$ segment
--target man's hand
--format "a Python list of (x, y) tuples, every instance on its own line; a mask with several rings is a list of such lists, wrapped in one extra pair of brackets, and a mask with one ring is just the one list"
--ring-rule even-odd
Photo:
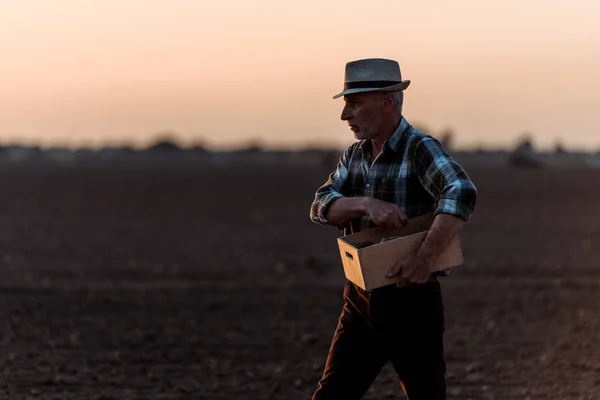
[(454, 236), (457, 235), (466, 222), (462, 219), (452, 215), (442, 214), (438, 214), (435, 218), (431, 226), (427, 235), (418, 250), (410, 256), (394, 265), (388, 274), (388, 277), (398, 276), (397, 286), (401, 287), (412, 284), (419, 284), (427, 282), (430, 276), (432, 266), (442, 252), (448, 245)]
[(390, 277), (398, 276), (396, 286), (401, 287), (416, 284), (422, 284), (427, 282), (431, 274), (430, 268), (431, 266), (431, 261), (419, 256), (418, 252), (415, 252), (414, 254), (400, 261), (392, 267), (387, 276)]
[(408, 218), (401, 208), (401, 207), (396, 204), (387, 202), (374, 198), (368, 198), (365, 205), (366, 213), (375, 224), (387, 228), (399, 228), (405, 226), (408, 222)]

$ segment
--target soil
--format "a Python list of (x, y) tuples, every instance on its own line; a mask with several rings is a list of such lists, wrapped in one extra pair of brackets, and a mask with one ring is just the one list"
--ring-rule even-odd
[[(0, 167), (0, 268), (0, 399), (309, 399), (320, 377), (341, 306), (344, 277), (336, 243), (337, 231), (310, 223), (307, 213), (317, 187), (326, 180), (330, 168), (256, 165), (226, 167), (203, 164), (167, 163), (153, 166), (131, 165), (4, 165)], [(442, 281), (446, 315), (446, 356), (449, 399), (600, 399), (600, 169), (517, 169), (464, 165), (480, 190), (475, 214), (460, 236), (466, 261)], [(369, 390), (366, 399), (404, 399), (391, 365), (387, 365)]]

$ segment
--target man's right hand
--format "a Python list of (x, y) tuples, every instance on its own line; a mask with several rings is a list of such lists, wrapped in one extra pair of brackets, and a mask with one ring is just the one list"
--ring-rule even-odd
[(365, 205), (366, 213), (374, 223), (381, 227), (390, 228), (399, 228), (405, 226), (408, 222), (408, 218), (401, 208), (401, 207), (396, 204), (387, 202), (374, 198), (368, 198)]

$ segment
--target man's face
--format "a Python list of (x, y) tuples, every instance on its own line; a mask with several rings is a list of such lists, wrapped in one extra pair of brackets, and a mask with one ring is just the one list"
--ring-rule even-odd
[(341, 115), (341, 119), (348, 122), (350, 128), (354, 133), (355, 138), (359, 140), (370, 140), (377, 136), (382, 123), (384, 114), (382, 108), (383, 104), (382, 99), (382, 94), (377, 92), (368, 92), (364, 93), (357, 93), (344, 96), (345, 105)]

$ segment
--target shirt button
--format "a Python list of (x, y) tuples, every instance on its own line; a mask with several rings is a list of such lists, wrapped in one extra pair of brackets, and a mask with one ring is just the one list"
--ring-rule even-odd
[(371, 186), (368, 182), (366, 185), (366, 188), (370, 188)]

